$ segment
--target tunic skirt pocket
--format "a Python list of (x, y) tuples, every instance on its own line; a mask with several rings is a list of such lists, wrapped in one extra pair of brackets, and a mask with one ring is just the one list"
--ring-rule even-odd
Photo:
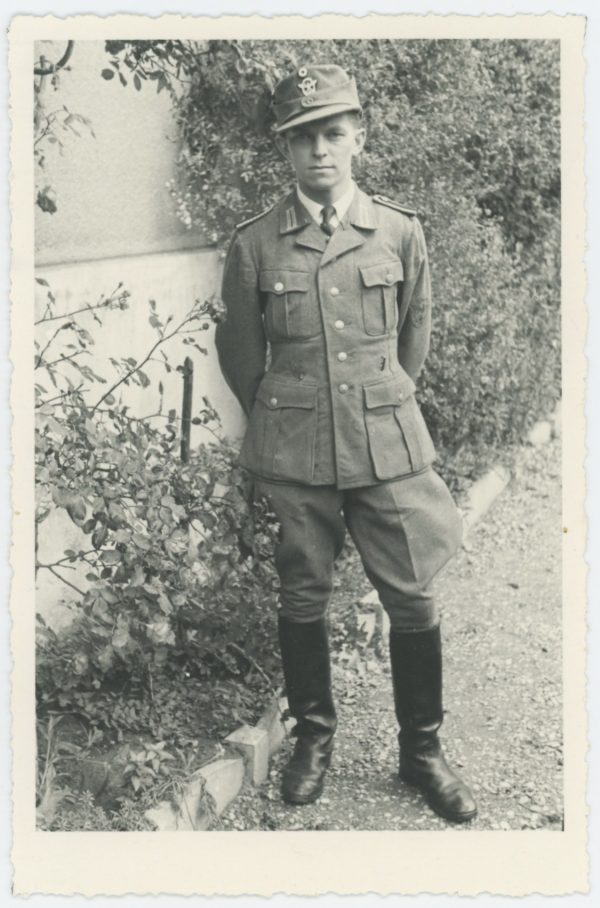
[(366, 266), (360, 268), (362, 283), (362, 301), (363, 321), (365, 332), (369, 335), (383, 335), (394, 328), (397, 323), (397, 297), (398, 283), (403, 280), (403, 266), (399, 258), (374, 265)]
[(265, 321), (269, 339), (295, 339), (316, 336), (321, 330), (320, 314), (315, 295), (309, 292), (311, 275), (307, 272), (284, 269), (269, 269), (260, 272), (259, 281), (260, 290), (265, 296)]
[(415, 384), (407, 374), (401, 374), (393, 378), (363, 386), (365, 406), (365, 419), (369, 448), (375, 474), (378, 479), (391, 479), (421, 470), (432, 463), (435, 458), (435, 448), (415, 398)]
[(267, 374), (259, 387), (240, 454), (240, 463), (249, 470), (265, 478), (307, 483), (312, 483), (314, 471), (315, 447), (317, 420), (317, 386), (290, 383)]

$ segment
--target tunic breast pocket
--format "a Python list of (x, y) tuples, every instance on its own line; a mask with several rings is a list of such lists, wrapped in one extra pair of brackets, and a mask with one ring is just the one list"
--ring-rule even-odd
[(266, 299), (265, 312), (265, 319), (268, 336), (271, 340), (308, 338), (319, 334), (321, 330), (320, 313), (315, 294), (311, 290), (311, 275), (307, 272), (285, 269), (261, 270), (259, 278), (259, 286)]
[(362, 303), (363, 321), (365, 332), (370, 335), (383, 335), (395, 328), (397, 321), (397, 299), (398, 285), (403, 279), (403, 265), (399, 259), (393, 259), (378, 264), (360, 267), (360, 271), (362, 283)]

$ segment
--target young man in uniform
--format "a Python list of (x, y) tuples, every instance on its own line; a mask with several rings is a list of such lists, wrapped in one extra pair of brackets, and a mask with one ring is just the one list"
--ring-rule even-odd
[(477, 812), (471, 791), (445, 762), (437, 733), (442, 721), (442, 668), (439, 617), (430, 582), (461, 544), (461, 520), (446, 485), (431, 467), (436, 452), (415, 399), (415, 383), (428, 351), (431, 313), (430, 281), (424, 236), (415, 212), (383, 196), (369, 197), (352, 182), (352, 162), (366, 141), (356, 84), (339, 66), (306, 64), (279, 83), (273, 97), (279, 146), (295, 168), (297, 187), (273, 207), (237, 227), (225, 262), (222, 295), (228, 313), (215, 338), (224, 376), (249, 418), (239, 461), (254, 477), (256, 495), (267, 498), (282, 527), (274, 559), (280, 578), (279, 640), (290, 712), (297, 721), (295, 750), (282, 775), (283, 799), (301, 805), (319, 798), (332, 751), (337, 718), (332, 697), (325, 614), (332, 588), (333, 567), (348, 528), (370, 580), (390, 618), (390, 657), (400, 745), (400, 778), (422, 790), (433, 811), (454, 822), (469, 821)]

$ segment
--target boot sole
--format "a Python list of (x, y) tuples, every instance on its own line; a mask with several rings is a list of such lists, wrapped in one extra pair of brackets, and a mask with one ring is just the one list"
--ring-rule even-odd
[(431, 810), (437, 815), (450, 822), (459, 823), (464, 823), (469, 822), (477, 816), (478, 811), (476, 810), (466, 814), (460, 814), (456, 815), (451, 813), (443, 812), (435, 807), (427, 798), (426, 801)]
[(282, 786), (281, 790), (282, 800), (286, 803), (296, 805), (303, 805), (312, 803), (318, 800), (321, 796), (324, 790), (324, 779), (321, 783), (312, 793), (305, 795), (297, 795), (286, 790), (285, 786)]

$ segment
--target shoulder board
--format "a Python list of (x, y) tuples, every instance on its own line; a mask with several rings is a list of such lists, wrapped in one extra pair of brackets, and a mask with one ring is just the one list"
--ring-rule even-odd
[(238, 231), (253, 223), (257, 221), (263, 217), (273, 209), (277, 203), (274, 204), (265, 209), (260, 213), (249, 218), (237, 224), (235, 228)]
[(418, 214), (418, 210), (403, 205), (388, 197), (383, 195), (375, 195), (372, 197), (374, 202), (381, 204), (393, 209), (401, 212), (408, 216), (413, 217)]

